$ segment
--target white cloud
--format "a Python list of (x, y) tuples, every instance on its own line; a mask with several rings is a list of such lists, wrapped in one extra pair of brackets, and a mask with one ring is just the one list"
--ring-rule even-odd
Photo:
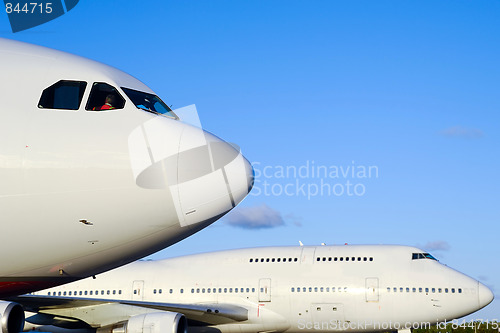
[(281, 215), (281, 213), (271, 208), (265, 204), (261, 205), (252, 207), (244, 207), (238, 208), (232, 211), (224, 218), (227, 224), (236, 227), (247, 229), (261, 229), (278, 227), (286, 225)]
[(471, 139), (476, 139), (481, 138), (484, 134), (480, 129), (472, 128), (467, 128), (459, 126), (455, 126), (448, 128), (441, 131), (440, 132), (441, 135), (448, 137), (457, 137)]
[(292, 223), (294, 226), (298, 227), (302, 227), (302, 217), (298, 216), (294, 214), (290, 213), (290, 214), (285, 215), (285, 219), (286, 219), (288, 223)]
[(425, 250), (430, 251), (446, 251), (450, 250), (451, 247), (448, 242), (441, 240), (437, 241), (431, 241), (426, 243), (423, 247)]

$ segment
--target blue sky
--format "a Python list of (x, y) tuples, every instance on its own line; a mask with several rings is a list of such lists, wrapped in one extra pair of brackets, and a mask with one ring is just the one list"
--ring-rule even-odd
[[(470, 318), (500, 319), (500, 244), (499, 145), (500, 19), (500, 1), (268, 1), (102, 1), (82, 0), (75, 8), (58, 19), (33, 29), (12, 34), (6, 14), (0, 14), (0, 36), (47, 46), (91, 58), (117, 67), (141, 79), (174, 108), (196, 104), (204, 128), (240, 146), (259, 174), (254, 191), (234, 212), (198, 234), (151, 257), (159, 258), (220, 249), (271, 245), (326, 244), (394, 244), (417, 245), (431, 252), (443, 262), (480, 280), (495, 290), (497, 301)], [(359, 174), (335, 177), (330, 172), (317, 178), (310, 175), (314, 166), (331, 170), (361, 169), (370, 167), (377, 172), (368, 177)], [(320, 186), (334, 188), (336, 192), (314, 193)], [(358, 194), (347, 195), (348, 183), (358, 188)], [(310, 174), (292, 175), (301, 168)], [(280, 169), (289, 169), (289, 174), (279, 174)]]

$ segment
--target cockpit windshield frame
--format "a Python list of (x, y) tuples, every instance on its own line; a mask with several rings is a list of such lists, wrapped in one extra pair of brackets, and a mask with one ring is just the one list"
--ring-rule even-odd
[(177, 120), (179, 120), (179, 118), (168, 105), (163, 102), (158, 96), (153, 94), (124, 87), (121, 88), (125, 94), (132, 102), (137, 108), (160, 115)]

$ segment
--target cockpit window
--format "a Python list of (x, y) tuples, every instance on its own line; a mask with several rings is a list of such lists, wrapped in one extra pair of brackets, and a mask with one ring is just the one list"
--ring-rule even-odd
[(61, 80), (51, 86), (43, 90), (38, 106), (39, 108), (46, 109), (54, 109), (77, 110), (79, 109), (87, 83), (82, 81)]
[(89, 99), (86, 106), (86, 110), (91, 111), (102, 111), (118, 109), (123, 109), (125, 104), (125, 100), (120, 94), (117, 89), (110, 85), (106, 83), (95, 82), (92, 87), (90, 94)]
[(178, 119), (177, 115), (157, 96), (155, 95), (126, 88), (121, 87), (125, 93), (135, 105), (136, 107), (153, 113), (162, 114), (175, 119)]
[(435, 257), (428, 253), (413, 253), (412, 256), (412, 260), (422, 259), (426, 259), (437, 260)]

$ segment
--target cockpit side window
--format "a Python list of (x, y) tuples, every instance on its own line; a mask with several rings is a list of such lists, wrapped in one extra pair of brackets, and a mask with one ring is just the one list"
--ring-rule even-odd
[(436, 260), (437, 262), (437, 259), (435, 257), (428, 253), (425, 253), (423, 254), (426, 259)]
[(412, 256), (412, 260), (422, 259), (426, 259), (437, 260), (435, 257), (428, 253), (413, 253)]
[(61, 80), (43, 90), (38, 106), (40, 109), (55, 109), (74, 110), (78, 110), (80, 106), (87, 83), (88, 82), (79, 81)]
[(92, 87), (88, 101), (86, 107), (86, 111), (102, 111), (118, 109), (123, 109), (125, 104), (125, 100), (117, 90), (117, 89), (107, 83), (95, 82)]
[(137, 108), (157, 114), (161, 114), (174, 119), (179, 119), (175, 113), (157, 96), (152, 94), (131, 89), (123, 87), (121, 88), (134, 104)]

